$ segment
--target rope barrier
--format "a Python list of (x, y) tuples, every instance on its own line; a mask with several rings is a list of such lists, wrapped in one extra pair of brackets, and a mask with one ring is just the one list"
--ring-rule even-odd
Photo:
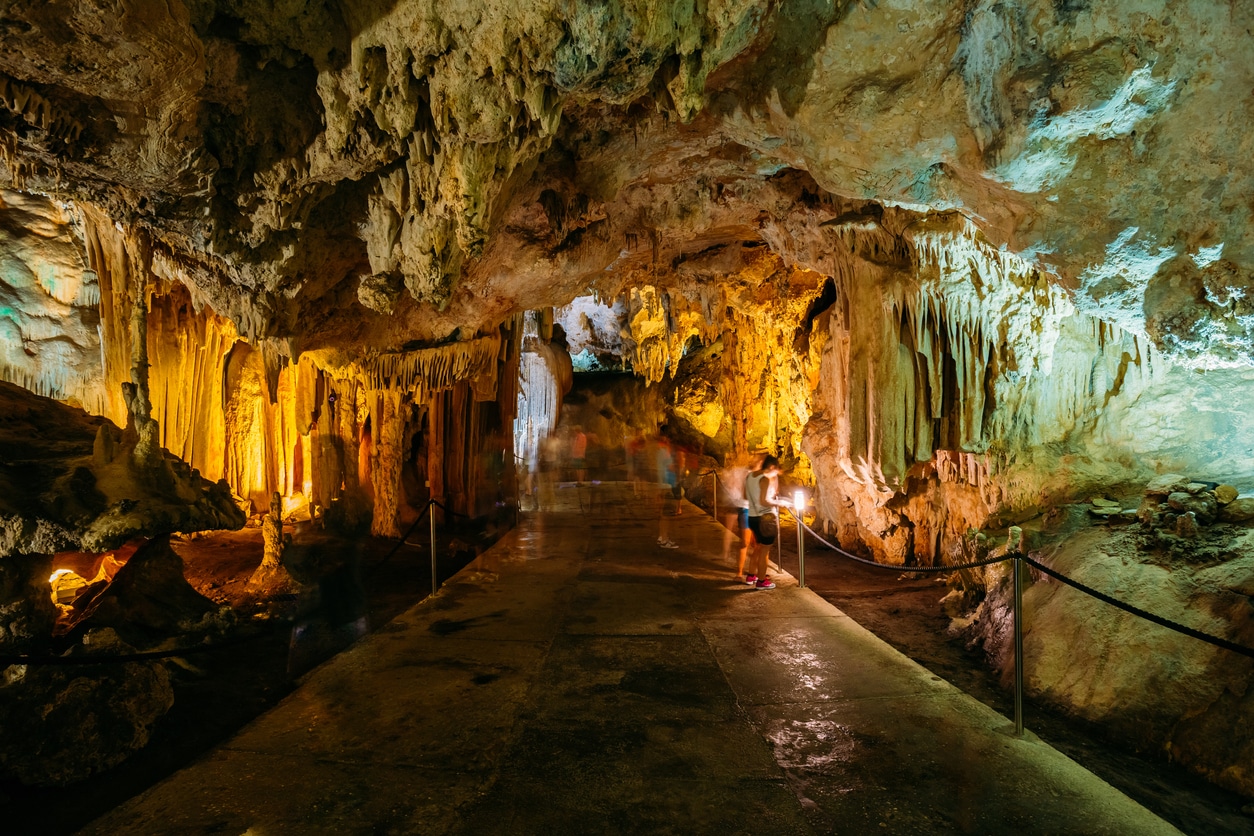
[(1169, 629), (1246, 657), (1254, 658), (1254, 649), (1194, 629), (1138, 608), (1114, 598), (1060, 573), (1025, 555), (1021, 558), (1029, 565), (1047, 575), (1071, 587), (1117, 608)]
[(908, 567), (884, 564), (859, 557), (831, 544), (798, 519), (790, 510), (790, 514), (807, 531), (826, 547), (849, 559), (870, 566), (898, 571), (921, 572), (947, 572), (988, 565), (1018, 558), (1039, 571), (1073, 588), (1107, 604), (1166, 628), (1212, 645), (1254, 659), (1254, 649), (1230, 641), (1183, 625), (1134, 606), (1094, 589), (1055, 570), (1026, 555), (1009, 555), (963, 564), (940, 567)]
[(449, 515), (469, 520), (473, 518), (468, 515), (448, 509), (445, 505), (433, 499), (429, 499), (424, 505), (422, 510), (409, 529), (405, 532), (397, 543), (382, 560), (369, 570), (372, 573), (383, 567), (399, 550), (402, 546), (407, 545), (411, 547), (420, 547), (420, 545), (408, 542), (410, 535), (414, 532), (430, 510), (432, 506), (436, 506)]
[(429, 511), (432, 504), (436, 504), (434, 500), (428, 500), (417, 518), (396, 544), (379, 563), (369, 569), (369, 573), (372, 575), (384, 566), (399, 550), (403, 545), (417, 546), (407, 542), (409, 537), (415, 530)]
[(474, 520), (472, 516), (449, 509), (443, 504), (433, 499), (428, 501), (428, 506), (433, 505), (439, 508), (447, 514), (451, 516), (468, 520)]
[(946, 573), (966, 569), (971, 569), (1003, 562), (1013, 559), (1014, 555), (1004, 555), (961, 564), (955, 564), (936, 567), (920, 567), (890, 564), (886, 564), (856, 556), (830, 543), (799, 519), (795, 513), (788, 509), (792, 517), (817, 540), (828, 548), (849, 559), (863, 564), (892, 571), (907, 572), (936, 573)]
[(188, 648), (141, 652), (126, 654), (104, 654), (97, 656), (52, 656), (0, 655), (0, 668), (12, 665), (44, 665), (59, 666), (105, 664), (114, 664), (185, 656), (237, 646), (262, 639), (278, 631), (278, 627), (290, 628), (290, 622), (281, 621), (262, 633), (214, 643), (200, 644)]

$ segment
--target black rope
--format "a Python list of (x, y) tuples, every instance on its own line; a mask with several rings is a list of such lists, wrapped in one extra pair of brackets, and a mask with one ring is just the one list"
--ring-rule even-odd
[(851, 560), (870, 566), (898, 572), (947, 573), (965, 569), (971, 569), (1007, 561), (1013, 559), (1013, 555), (1005, 555), (997, 557), (991, 557), (972, 562), (934, 567), (921, 567), (891, 564), (886, 564), (860, 557), (833, 545), (815, 532), (795, 515), (790, 511), (790, 515), (807, 531), (826, 547)]
[(105, 664), (115, 664), (185, 656), (238, 646), (265, 638), (278, 631), (279, 627), (290, 628), (289, 622), (280, 622), (268, 630), (257, 634), (219, 642), (196, 645), (187, 648), (141, 652), (126, 654), (103, 654), (96, 656), (54, 656), (0, 655), (0, 668), (12, 665), (44, 665), (59, 666)]
[(1073, 588), (1117, 608), (1177, 632), (1244, 656), (1254, 659), (1254, 649), (1190, 628), (1123, 602), (1064, 575), (1025, 555), (1021, 558), (1028, 564), (1045, 574)]
[(435, 500), (430, 500), (428, 504), (438, 507), (447, 514), (451, 516), (468, 520), (474, 520), (472, 516), (449, 509), (443, 504)]
[(849, 553), (829, 543), (798, 519), (802, 527), (827, 547), (847, 558), (863, 564), (898, 571), (921, 572), (945, 572), (981, 566), (1013, 559), (1018, 556), (1027, 564), (1062, 583), (1112, 606), (1161, 626), (1212, 645), (1254, 659), (1254, 649), (1230, 641), (1186, 626), (1128, 604), (1060, 573), (1026, 555), (1009, 555), (966, 564), (940, 567), (909, 567), (884, 564), (868, 560)]
[(414, 547), (414, 544), (408, 544), (407, 541), (410, 535), (416, 530), (418, 526), (429, 511), (432, 504), (436, 504), (434, 500), (428, 500), (418, 517), (406, 532), (402, 536), (395, 546), (384, 557), (368, 571), (372, 574), (380, 569), (399, 551), (402, 546), (407, 545)]

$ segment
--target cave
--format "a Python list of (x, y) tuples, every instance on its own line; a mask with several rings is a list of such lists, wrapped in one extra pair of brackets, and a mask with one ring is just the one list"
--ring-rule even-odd
[[(721, 801), (743, 793), (759, 832), (1254, 832), (1254, 14), (1240, 1), (887, 0), (446, 4), (425, 0), (44, 0), (0, 8), (0, 821), (20, 832), (723, 832), (736, 827)], [(826, 626), (822, 638), (915, 677), (900, 712), (935, 686), (954, 707), (933, 717), (941, 756), (894, 748), (911, 725), (873, 717), (875, 677), (841, 691), (837, 658), (806, 650), (802, 615)], [(986, 804), (993, 754), (1029, 748), (1070, 777), (1028, 796), (1044, 813)], [(778, 462), (778, 538), (738, 559), (746, 484), (766, 462)], [(395, 759), (377, 782), (333, 771), (375, 750)], [(892, 806), (921, 782), (961, 800)], [(1040, 737), (997, 726), (1014, 696)], [(809, 690), (757, 692), (771, 664)], [(1135, 810), (1105, 831), (1090, 812)], [(543, 809), (529, 798), (558, 786), (567, 798)], [(439, 714), (425, 731), (413, 706)]]

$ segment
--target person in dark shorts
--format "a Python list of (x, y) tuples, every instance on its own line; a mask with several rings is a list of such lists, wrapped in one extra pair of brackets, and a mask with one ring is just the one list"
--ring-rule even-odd
[(745, 495), (748, 505), (748, 527), (754, 539), (754, 559), (751, 563), (754, 567), (754, 574), (745, 575), (745, 583), (759, 589), (770, 589), (776, 586), (768, 577), (769, 565), (769, 548), (775, 541), (778, 531), (775, 509), (786, 504), (777, 497), (777, 481), (781, 470), (777, 457), (767, 454), (759, 469), (749, 473), (745, 480)]

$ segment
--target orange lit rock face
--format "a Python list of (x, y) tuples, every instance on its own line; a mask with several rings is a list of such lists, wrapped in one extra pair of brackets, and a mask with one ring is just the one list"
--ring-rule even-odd
[[(643, 2), (588, 8), (494, 2), (470, 10), (414, 0), (340, 13), (313, 6), (278, 13), (265, 4), (160, 6), (130, 1), (107, 13), (91, 0), (10, 9), (13, 33), (0, 52), (8, 183), (73, 196), (89, 267), (100, 278), (105, 414), (125, 421), (120, 384), (133, 378), (135, 298), (148, 310), (149, 397), (157, 440), (261, 508), (272, 494), (395, 505), (399, 445), (503, 397), (504, 339), (519, 311), (565, 304), (586, 293), (623, 301), (628, 338), (619, 350), (647, 380), (658, 380), (692, 337), (723, 344), (721, 379), (687, 391), (681, 417), (738, 447), (808, 447), (825, 515), (850, 538), (891, 559), (934, 558), (954, 536), (1000, 512), (1016, 513), (1080, 486), (1170, 467), (1241, 480), (1244, 457), (1198, 441), (1171, 403), (1203, 402), (1207, 430), (1245, 438), (1239, 370), (1192, 379), (1171, 364), (1218, 368), (1248, 361), (1249, 207), (1250, 141), (1216, 96), (1249, 76), (1239, 48), (1247, 11), (1186, 2), (1168, 19), (1152, 10), (979, 3), (970, 9), (858, 4), (820, 12), (798, 4), (730, 3), (700, 15)], [(839, 297), (821, 321), (802, 322), (805, 308), (830, 277)], [(775, 299), (734, 290), (776, 287)], [(426, 466), (441, 482), (449, 462)]]
[[(491, 399), (489, 378), (498, 371), (484, 344), (449, 350), (447, 370), (409, 356), (436, 344), (495, 338), (519, 311), (563, 304), (590, 291), (629, 305), (635, 336), (624, 351), (652, 379), (693, 333), (708, 342), (727, 329), (722, 294), (746, 263), (767, 250), (785, 268), (840, 280), (856, 296), (855, 352), (769, 363), (767, 389), (746, 394), (742, 381), (760, 382), (780, 336), (757, 335), (727, 354), (722, 419), (753, 444), (797, 444), (813, 414), (811, 438), (838, 460), (832, 481), (855, 480), (877, 510), (935, 450), (995, 456), (979, 465), (997, 484), (974, 486), (964, 523), (1005, 505), (1028, 507), (1056, 488), (1043, 483), (1054, 464), (1020, 453), (1062, 440), (1100, 452), (1113, 441), (1122, 464), (1143, 469), (1148, 451), (1173, 451), (1170, 467), (1221, 465), (1124, 381), (1171, 374), (1162, 361), (1224, 367), (1247, 359), (1249, 138), (1232, 118), (1209, 119), (1219, 89), (1240, 84), (1244, 10), (1185, 3), (1167, 21), (1152, 10), (1076, 8), (1065, 13), (1042, 1), (1015, 8), (985, 2), (971, 8), (916, 8), (912, 3), (818, 10), (735, 2), (698, 16), (644, 2), (594, 9), (489, 3), (472, 11), (417, 0), (335, 14), (316, 6), (279, 14), (264, 3), (167, 7), (128, 2), (107, 14), (91, 0), (9, 10), (15, 33), (0, 52), (11, 185), (67, 193), (79, 202), (89, 263), (101, 278), (107, 415), (125, 417), (118, 384), (130, 377), (129, 316), (134, 287), (147, 287), (160, 440), (259, 505), (273, 492), (302, 493), (312, 410), (293, 410), (292, 368), (312, 357), (321, 374), (353, 382), (348, 400), (384, 404), (374, 392), (450, 392), (462, 380)], [(1222, 405), (1236, 385), (1166, 382), (1176, 396), (1195, 396), (1220, 407), (1213, 427), (1238, 430), (1242, 422)], [(259, 362), (274, 404), (259, 406), (216, 390), (219, 364), (256, 400)], [(915, 273), (972, 258), (972, 270), (948, 269), (921, 299), (897, 288)], [(912, 548), (890, 514), (870, 539), (896, 537), (895, 555)], [(899, 339), (874, 294), (884, 292), (909, 324)], [(979, 298), (983, 288), (1034, 288), (1021, 302)], [(203, 363), (168, 328), (203, 331)], [(371, 409), (356, 410), (357, 426), (334, 431), (358, 448)], [(1110, 478), (1081, 448), (1076, 465), (1083, 478)], [(680, 322), (667, 322), (659, 300), (682, 295)], [(261, 355), (235, 371), (237, 339)], [(1085, 385), (1086, 354), (1101, 353), (1095, 386)], [(1020, 473), (997, 483), (1000, 451)], [(1012, 305), (1016, 332), (1003, 334), (1001, 306)], [(955, 369), (925, 341), (944, 337)], [(730, 300), (750, 323), (766, 309)]]

